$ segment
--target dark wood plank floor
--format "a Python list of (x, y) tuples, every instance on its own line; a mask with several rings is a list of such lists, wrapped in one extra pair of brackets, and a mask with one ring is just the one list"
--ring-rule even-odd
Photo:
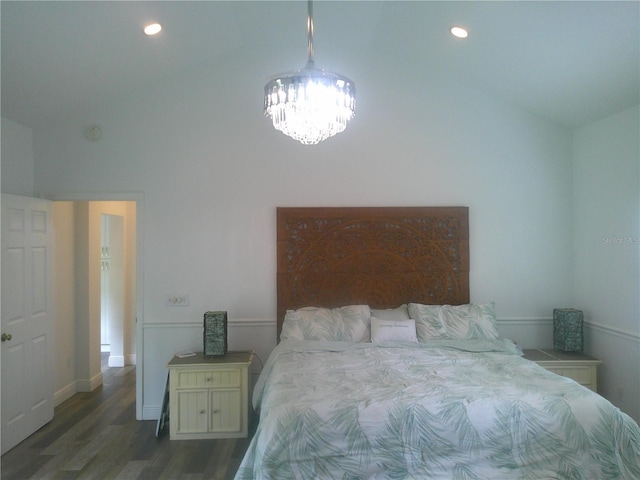
[[(46, 479), (69, 480), (81, 479), (154, 480), (202, 480), (207, 479), (224, 480), (233, 478), (251, 439), (170, 441), (167, 432), (159, 438), (155, 437), (156, 421), (135, 421), (135, 366), (120, 368), (103, 368), (103, 385), (90, 393), (78, 393), (55, 408), (54, 420), (1, 457), (0, 467), (2, 480), (25, 480)], [(255, 424), (254, 420), (249, 431), (254, 432)]]

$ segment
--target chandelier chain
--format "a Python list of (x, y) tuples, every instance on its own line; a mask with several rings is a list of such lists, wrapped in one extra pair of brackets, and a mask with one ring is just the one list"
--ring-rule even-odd
[(314, 63), (314, 55), (313, 36), (314, 32), (313, 13), (313, 9), (312, 0), (308, 0), (308, 15), (307, 19), (308, 41), (308, 64), (313, 65)]

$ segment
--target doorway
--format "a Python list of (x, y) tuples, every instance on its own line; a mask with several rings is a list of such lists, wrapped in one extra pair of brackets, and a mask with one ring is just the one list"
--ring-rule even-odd
[[(56, 372), (56, 388), (64, 391), (68, 383), (73, 382), (73, 391), (56, 399), (56, 405), (76, 392), (91, 391), (102, 384), (102, 344), (109, 345), (109, 366), (118, 367), (134, 364), (137, 371), (136, 402), (136, 418), (141, 418), (142, 403), (141, 351), (139, 346), (141, 336), (137, 319), (142, 317), (142, 263), (139, 257), (141, 250), (142, 194), (104, 194), (96, 199), (90, 194), (73, 195), (56, 195), (53, 199), (55, 208), (59, 203), (71, 220), (58, 223), (66, 225), (66, 233), (54, 232), (54, 244), (63, 243), (68, 251), (67, 262), (59, 268), (65, 278), (56, 278), (56, 283), (63, 284), (68, 293), (66, 298), (60, 291), (56, 296), (56, 309), (60, 308), (59, 316), (64, 319), (70, 316), (76, 320), (61, 325), (61, 334), (56, 336), (67, 343), (60, 346), (56, 368), (60, 372), (67, 366), (68, 377), (62, 379)], [(109, 265), (104, 264), (103, 249), (109, 246)], [(105, 266), (114, 277), (105, 274)], [(101, 334), (107, 332), (107, 343)], [(108, 328), (103, 328), (103, 324), (108, 319)], [(60, 242), (55, 241), (60, 233), (62, 238)], [(103, 304), (107, 315), (103, 316)], [(59, 299), (66, 301), (66, 307)]]

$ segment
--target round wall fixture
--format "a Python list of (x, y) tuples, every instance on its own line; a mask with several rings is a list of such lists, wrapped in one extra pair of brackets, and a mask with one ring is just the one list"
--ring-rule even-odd
[(85, 137), (89, 140), (94, 142), (99, 140), (101, 138), (101, 134), (102, 134), (101, 130), (98, 126), (94, 125), (90, 126), (85, 129)]

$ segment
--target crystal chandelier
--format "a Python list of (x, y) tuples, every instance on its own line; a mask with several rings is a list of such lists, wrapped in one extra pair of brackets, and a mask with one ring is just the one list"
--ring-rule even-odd
[(272, 77), (265, 86), (264, 107), (265, 115), (271, 117), (274, 127), (286, 135), (307, 145), (316, 144), (343, 131), (354, 114), (355, 102), (355, 84), (347, 77), (316, 68), (314, 63), (313, 34), (313, 19), (312, 0), (308, 0), (308, 16), (307, 20), (308, 40), (308, 62), (303, 69)]

